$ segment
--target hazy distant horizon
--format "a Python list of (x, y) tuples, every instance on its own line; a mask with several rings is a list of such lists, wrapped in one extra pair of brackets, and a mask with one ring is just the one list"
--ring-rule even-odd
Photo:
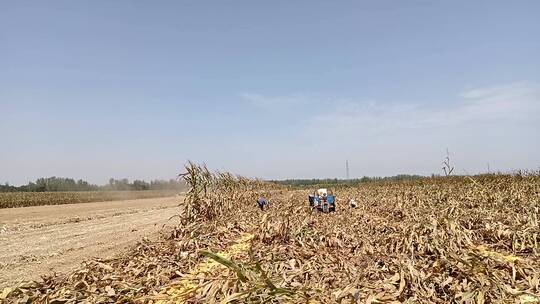
[(352, 1), (192, 2), (163, 1), (156, 2), (108, 1), (76, 2), (66, 1), (0, 3), (0, 181), (18, 185), (40, 177), (57, 176), (83, 179), (96, 184), (106, 183), (110, 177), (150, 180), (174, 178), (188, 159), (206, 163), (209, 168), (267, 179), (345, 177), (345, 160), (350, 161), (350, 176), (389, 176), (403, 173), (426, 175), (439, 172), (448, 147), (457, 174), (486, 172), (488, 162), (492, 172), (540, 168), (540, 7), (539, 1), (437, 2)]
[[(540, 168), (520, 168), (504, 171), (498, 170), (494, 170), (486, 165), (486, 171), (470, 172), (466, 170), (461, 170), (461, 173), (457, 172), (450, 175), (465, 175), (488, 174), (515, 174), (519, 171), (526, 172), (538, 171)], [(264, 178), (253, 176), (249, 176), (249, 178), (260, 179), (271, 181), (298, 180), (302, 180), (321, 179), (319, 180), (330, 179), (347, 180), (346, 173), (341, 176), (329, 176), (307, 177), (288, 177), (275, 179), (273, 178)], [(435, 172), (428, 174), (406, 173), (399, 173), (391, 175), (377, 176), (371, 176), (367, 175), (355, 176), (349, 175), (350, 180), (360, 179), (364, 177), (373, 178), (377, 178), (394, 177), (400, 175), (408, 175), (412, 176), (415, 175), (424, 177), (439, 176), (445, 176), (441, 163), (441, 168), (440, 172)], [(62, 176), (55, 175), (51, 176), (41, 176), (23, 183), (19, 183), (15, 184), (8, 181), (0, 181), (0, 184), (8, 183), (13, 186), (19, 186), (24, 185), (30, 182), (34, 182), (39, 178), (55, 177), (64, 178), (72, 178), (76, 181), (80, 179), (89, 182), (94, 185), (103, 186), (108, 184), (110, 178), (103, 182), (98, 181), (94, 182), (84, 178), (75, 178), (68, 176)], [(142, 180), (148, 182), (156, 180), (178, 180), (177, 175), (170, 178), (139, 178), (117, 177), (110, 177), (116, 180), (128, 179), (130, 183), (136, 180)], [(212, 168), (208, 168), (213, 172)]]

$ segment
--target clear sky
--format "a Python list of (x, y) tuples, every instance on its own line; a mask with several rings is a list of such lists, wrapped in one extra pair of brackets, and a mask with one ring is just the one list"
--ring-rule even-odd
[(486, 171), (488, 161), (492, 170), (539, 169), (540, 163), (540, 1), (140, 1), (0, 1), (0, 182), (19, 184), (43, 176), (62, 176), (86, 179), (95, 183), (105, 183), (108, 178), (174, 178), (187, 159), (206, 163), (213, 168), (261, 178), (345, 177), (345, 159), (350, 161), (351, 176), (442, 173), (441, 164), (448, 146), (458, 174)]

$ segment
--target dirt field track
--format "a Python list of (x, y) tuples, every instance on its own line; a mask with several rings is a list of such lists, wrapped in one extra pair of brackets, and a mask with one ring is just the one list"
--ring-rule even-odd
[(183, 198), (177, 197), (158, 198), (49, 206), (43, 206), (9, 209), (0, 209), (0, 289), (24, 280), (37, 280), (42, 275), (54, 272), (64, 272), (79, 266), (82, 261), (94, 257), (106, 258), (112, 256), (143, 237), (154, 237), (164, 225), (175, 224), (174, 220), (168, 221), (171, 216), (178, 213), (178, 205)]

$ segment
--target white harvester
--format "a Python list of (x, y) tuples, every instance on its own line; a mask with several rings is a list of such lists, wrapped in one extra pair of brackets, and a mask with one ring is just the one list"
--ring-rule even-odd
[(336, 208), (335, 196), (333, 195), (333, 191), (325, 188), (321, 188), (316, 190), (313, 195), (309, 195), (309, 203), (311, 208), (318, 210), (324, 213), (335, 212)]

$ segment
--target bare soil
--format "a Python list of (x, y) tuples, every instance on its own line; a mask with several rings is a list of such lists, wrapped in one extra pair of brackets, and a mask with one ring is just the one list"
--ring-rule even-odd
[(94, 257), (109, 258), (122, 251), (144, 237), (155, 238), (164, 226), (176, 225), (175, 219), (168, 220), (180, 211), (178, 205), (184, 198), (176, 196), (174, 197), (75, 204), (4, 209), (0, 209), (0, 290), (4, 287), (15, 285), (21, 281), (38, 280), (43, 275), (54, 273), (66, 272), (77, 267), (83, 261)]

